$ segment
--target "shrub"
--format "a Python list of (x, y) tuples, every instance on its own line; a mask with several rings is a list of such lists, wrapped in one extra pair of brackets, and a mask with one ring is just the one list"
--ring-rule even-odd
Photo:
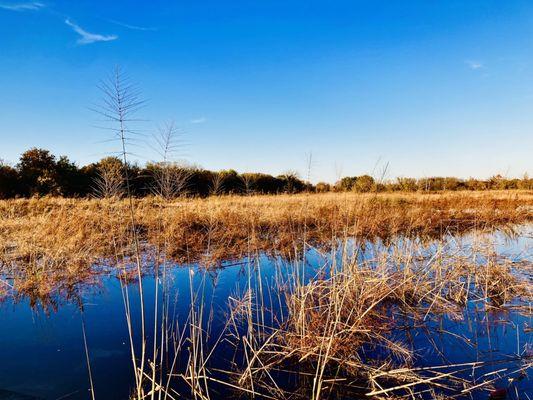
[(0, 199), (5, 199), (15, 197), (20, 192), (19, 181), (19, 177), (17, 171), (13, 168), (0, 162)]

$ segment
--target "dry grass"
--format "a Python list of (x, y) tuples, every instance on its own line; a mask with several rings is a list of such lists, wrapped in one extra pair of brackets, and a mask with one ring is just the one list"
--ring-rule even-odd
[[(401, 318), (421, 327), (430, 319), (445, 314), (460, 319), (468, 301), (476, 300), (490, 307), (501, 307), (521, 296), (524, 304), (531, 304), (532, 282), (516, 277), (513, 263), (500, 259), (487, 247), (483, 262), (443, 247), (426, 256), (421, 244), (426, 239), (475, 230), (500, 228), (533, 221), (533, 191), (507, 192), (471, 192), (428, 194), (312, 194), (273, 196), (233, 196), (167, 201), (154, 197), (130, 201), (109, 199), (75, 200), (52, 198), (0, 201), (0, 273), (11, 278), (7, 281), (0, 279), (0, 293), (14, 293), (42, 301), (54, 293), (70, 290), (96, 276), (93, 265), (106, 259), (111, 267), (124, 267), (138, 256), (138, 264), (162, 278), (163, 303), (158, 305), (159, 280), (155, 279), (155, 317), (152, 356), (158, 363), (143, 364), (147, 353), (144, 338), (140, 353), (132, 340), (131, 345), (138, 398), (172, 398), (172, 379), (179, 377), (189, 386), (192, 398), (209, 399), (211, 384), (226, 385), (247, 395), (270, 398), (326, 398), (337, 389), (377, 395), (415, 395), (420, 390), (432, 390), (445, 385), (460, 390), (471, 390), (454, 372), (427, 369), (420, 371), (413, 367), (413, 349), (391, 336)], [(211, 313), (189, 275), (191, 304), (187, 322), (178, 336), (166, 319), (171, 300), (165, 282), (166, 266), (173, 261), (202, 261), (209, 267), (226, 258), (246, 256), (251, 259), (261, 250), (290, 257), (295, 268), (269, 288), (263, 287), (260, 268), (247, 267), (248, 283), (242, 297), (229, 298), (231, 310), (226, 327), (213, 347), (207, 345), (211, 330), (203, 324), (205, 314)], [(210, 373), (208, 364), (222, 341), (234, 341), (244, 359), (224, 382)], [(341, 251), (342, 260), (330, 262), (309, 280), (305, 276), (305, 250), (311, 246), (328, 251)], [(374, 258), (362, 260), (348, 251), (352, 239), (383, 239)], [(125, 304), (129, 305), (128, 282), (139, 280), (140, 270), (118, 268)], [(298, 376), (298, 393), (287, 391), (275, 376), (288, 370)], [(267, 295), (284, 305), (276, 321), (266, 322), (271, 311), (262, 301)], [(185, 352), (188, 357), (185, 370), (177, 371), (176, 359)], [(419, 238), (413, 242), (398, 240), (398, 235)], [(163, 350), (171, 337), (174, 351)], [(254, 273), (259, 284), (251, 284)], [(169, 370), (162, 368), (172, 360)], [(130, 227), (136, 226), (135, 238)], [(359, 252), (365, 246), (354, 246)]]
[[(352, 194), (325, 194), (307, 195), (211, 197), (207, 199), (187, 199), (171, 202), (163, 202), (156, 198), (148, 198), (135, 201), (135, 215), (142, 240), (154, 245), (163, 239), (171, 244), (170, 255), (179, 258), (197, 259), (209, 249), (211, 256), (223, 258), (242, 255), (249, 247), (251, 239), (255, 249), (281, 249), (305, 231), (308, 242), (347, 236), (371, 238), (375, 237), (388, 238), (397, 234), (437, 236), (447, 232), (456, 233), (475, 228), (489, 228), (503, 224), (525, 222), (533, 219), (533, 191), (512, 192), (470, 192), (435, 194), (380, 194), (376, 195)], [(28, 259), (32, 257), (44, 257), (56, 260), (77, 258), (82, 259), (111, 256), (115, 246), (108, 240), (112, 236), (128, 242), (128, 227), (123, 220), (129, 205), (127, 201), (42, 198), (26, 200), (9, 200), (0, 202), (0, 240), (3, 259)], [(161, 234), (161, 225), (166, 228)]]
[[(262, 322), (251, 313), (247, 315), (247, 309), (264, 309), (264, 304), (254, 304), (250, 294), (233, 305), (232, 318), (254, 327), (254, 339), (248, 339), (251, 363), (247, 363), (238, 380), (239, 386), (263, 395), (269, 395), (278, 398), (290, 397), (281, 395), (275, 377), (278, 370), (289, 372), (298, 378), (299, 398), (327, 398), (339, 391), (353, 391), (354, 394), (391, 395), (413, 398), (422, 390), (437, 390), (446, 387), (458, 393), (471, 390), (472, 384), (460, 377), (465, 365), (447, 365), (416, 369), (414, 350), (408, 343), (394, 339), (394, 333), (409, 328), (429, 329), (431, 321), (438, 321), (443, 315), (458, 320), (463, 319), (467, 302), (483, 304), (485, 309), (504, 307), (519, 299), (519, 304), (525, 304), (524, 313), (531, 314), (530, 306), (533, 295), (533, 283), (527, 278), (512, 272), (513, 265), (509, 260), (497, 258), (488, 247), (476, 245), (473, 249), (439, 247), (429, 254), (424, 255), (423, 246), (410, 242), (381, 248), (376, 258), (360, 258), (358, 252), (319, 270), (311, 280), (303, 283), (291, 272), (287, 280), (276, 287), (285, 294), (286, 314), (280, 318), (280, 326), (265, 333)], [(480, 388), (490, 386), (491, 379), (477, 381)], [(524, 366), (519, 365), (515, 370), (509, 369), (510, 374), (522, 374)], [(483, 256), (484, 260), (476, 260), (475, 256)]]
[[(533, 192), (528, 191), (471, 192), (428, 194), (314, 194), (267, 196), (232, 196), (166, 201), (154, 197), (135, 200), (134, 211), (139, 240), (145, 248), (157, 247), (165, 249), (165, 257), (179, 261), (203, 261), (208, 266), (221, 260), (246, 255), (252, 250), (278, 253), (290, 255), (305, 243), (318, 246), (338, 238), (354, 237), (387, 239), (399, 234), (409, 236), (435, 237), (447, 233), (460, 233), (473, 228), (486, 229), (507, 224), (521, 223), (533, 220)], [(4, 272), (14, 279), (19, 291), (45, 293), (85, 279), (93, 273), (90, 266), (106, 258), (112, 263), (117, 259), (117, 250), (121, 256), (134, 254), (131, 228), (126, 217), (130, 206), (128, 200), (40, 198), (0, 201), (0, 261)]]

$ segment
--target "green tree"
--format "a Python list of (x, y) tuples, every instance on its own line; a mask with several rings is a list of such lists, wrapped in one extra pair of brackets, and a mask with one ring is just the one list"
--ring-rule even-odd
[(416, 179), (412, 178), (397, 178), (397, 183), (399, 190), (404, 191), (415, 191), (419, 188), (418, 187)]
[(320, 182), (316, 184), (316, 192), (321, 193), (329, 192), (331, 189), (331, 188), (330, 184), (324, 182)]
[(287, 193), (295, 193), (303, 191), (306, 187), (306, 185), (299, 177), (298, 173), (294, 171), (288, 171), (281, 175), (277, 177), (282, 181), (282, 190)]
[(460, 189), (462, 183), (460, 179), (453, 177), (447, 177), (443, 179), (445, 180), (443, 185), (445, 190), (448, 190), (455, 191)]
[(49, 194), (56, 195), (60, 194), (60, 186), (58, 182), (56, 163), (55, 157), (47, 150), (35, 148), (32, 148), (21, 155), (17, 168), (19, 172), (24, 194), (29, 196), (38, 195), (45, 195)]
[(472, 178), (470, 178), (465, 182), (465, 186), (467, 190), (486, 190), (487, 188), (487, 183), (484, 181), (478, 179)]
[(528, 177), (530, 176), (526, 173), (525, 173), (522, 178), (518, 183), (518, 188), (521, 189), (529, 189), (529, 190), (533, 189), (533, 179)]
[(488, 185), (490, 189), (497, 190), (502, 190), (507, 189), (507, 182), (505, 178), (499, 174), (489, 178)]
[(78, 168), (76, 164), (72, 162), (65, 156), (61, 156), (56, 163), (56, 175), (59, 186), (60, 194), (65, 197), (82, 196), (86, 195), (90, 186), (90, 179)]

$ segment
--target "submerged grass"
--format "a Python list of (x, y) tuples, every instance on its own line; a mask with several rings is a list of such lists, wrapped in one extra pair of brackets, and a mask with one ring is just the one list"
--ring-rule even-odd
[[(446, 394), (445, 398), (456, 398), (475, 389), (491, 388), (494, 378), (481, 377), (474, 383), (464, 378), (464, 369), (485, 366), (485, 361), (456, 365), (445, 364), (417, 369), (415, 348), (396, 336), (406, 329), (430, 329), (432, 323), (444, 317), (460, 320), (464, 318), (467, 305), (481, 302), (485, 310), (506, 307), (515, 302), (524, 306), (521, 311), (530, 316), (533, 285), (530, 279), (516, 276), (509, 260), (499, 259), (487, 248), (468, 251), (443, 246), (426, 255), (423, 246), (415, 243), (395, 244), (390, 248), (382, 248), (374, 259), (360, 258), (361, 246), (356, 246), (356, 254), (344, 257), (314, 272), (314, 276), (302, 283), (295, 269), (276, 285), (275, 291), (282, 291), (284, 298), (284, 312), (273, 329), (265, 329), (262, 320), (247, 309), (266, 309), (259, 293), (244, 296), (241, 301), (233, 304), (232, 320), (252, 328), (256, 334), (243, 345), (241, 337), (235, 334), (235, 347), (244, 346), (251, 355), (247, 359), (237, 381), (239, 386), (260, 396), (271, 396), (275, 398), (351, 398), (359, 396), (388, 396), (411, 398), (437, 398), (439, 393)], [(531, 356), (525, 347), (516, 351), (516, 365), (500, 370), (511, 376), (522, 376), (532, 364)], [(281, 371), (295, 376), (294, 392), (280, 390), (282, 380), (278, 376)]]
[[(70, 292), (96, 279), (98, 272), (90, 264), (106, 257), (121, 282), (135, 378), (134, 399), (214, 399), (225, 389), (237, 396), (279, 399), (311, 399), (367, 397), (383, 398), (457, 398), (476, 390), (494, 389), (495, 374), (466, 379), (464, 370), (482, 368), (488, 361), (474, 359), (459, 365), (445, 364), (418, 368), (416, 349), (397, 334), (407, 329), (427, 329), (431, 338), (432, 323), (443, 317), (461, 320), (470, 304), (481, 304), (484, 310), (508, 308), (531, 315), (533, 293), (530, 262), (515, 263), (498, 254), (490, 242), (475, 239), (467, 250), (457, 242), (433, 238), (444, 235), (504, 228), (531, 221), (532, 194), (499, 192), (426, 195), (330, 195), (229, 197), (172, 201), (159, 198), (136, 200), (131, 204), (120, 200), (75, 200), (47, 199), (17, 200), (0, 203), (2, 214), (1, 234), (3, 279), (0, 288), (5, 294), (30, 295), (32, 301), (51, 302), (53, 293)], [(178, 301), (189, 301), (189, 311), (184, 321), (177, 320), (171, 309), (176, 299), (169, 282), (168, 266), (177, 259), (204, 260), (206, 267), (231, 256), (245, 256), (246, 285), (228, 300), (229, 310), (223, 330), (213, 329), (214, 303), (205, 296), (205, 277), (196, 285), (193, 270), (189, 275), (189, 292)], [(142, 293), (141, 274), (155, 274), (155, 298), (143, 300), (154, 304), (153, 326), (134, 326), (131, 313), (130, 282)], [(266, 250), (290, 260), (290, 269), (277, 268), (274, 281), (265, 281), (256, 256)], [(496, 375), (520, 380), (532, 363), (530, 349), (517, 349), (512, 366), (501, 367)], [(309, 249), (327, 255), (321, 268), (310, 267), (305, 260)], [(225, 369), (214, 361), (229, 343), (235, 354)], [(366, 248), (369, 238), (379, 243), (370, 258)], [(132, 225), (142, 249), (135, 248)], [(90, 372), (90, 348), (86, 348), (88, 368)], [(90, 343), (83, 326), (84, 344)]]

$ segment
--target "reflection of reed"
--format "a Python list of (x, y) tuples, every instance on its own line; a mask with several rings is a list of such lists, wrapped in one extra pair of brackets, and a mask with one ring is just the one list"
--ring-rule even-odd
[[(463, 377), (469, 368), (493, 365), (496, 360), (460, 365), (445, 364), (435, 368), (413, 368), (413, 348), (390, 338), (402, 327), (398, 324), (400, 319), (408, 321), (416, 333), (430, 328), (428, 336), (431, 342), (434, 331), (460, 342), (471, 343), (462, 337), (446, 330), (431, 328), (432, 321), (442, 315), (458, 319), (463, 318), (465, 306), (483, 301), (484, 322), (491, 320), (486, 315), (487, 310), (496, 310), (520, 296), (526, 308), (531, 300), (531, 282), (514, 277), (507, 261), (497, 264), (491, 259), (486, 265), (471, 261), (474, 254), (470, 247), (464, 253), (457, 250), (450, 255), (450, 248), (438, 247), (430, 257), (418, 257), (423, 251), (412, 244), (404, 245), (392, 244), (393, 252), (386, 248), (376, 254), (376, 259), (356, 262), (357, 254), (351, 259), (344, 259), (336, 268), (317, 272), (315, 277), (305, 284), (295, 277), (288, 279), (281, 287), (286, 296), (287, 313), (281, 323), (252, 350), (254, 365), (248, 365), (243, 368), (239, 384), (248, 390), (265, 391), (275, 397), (280, 394), (274, 390), (275, 371), (297, 365), (294, 373), (301, 377), (302, 370), (315, 371), (313, 380), (307, 384), (309, 391), (301, 395), (316, 398), (323, 397), (337, 385), (339, 390), (346, 390), (347, 381), (370, 386), (369, 395), (418, 393), (422, 391), (445, 389), (458, 393), (490, 386), (496, 380), (489, 374), (478, 377), (472, 384)], [(509, 376), (519, 374), (528, 366), (514, 364), (503, 371)], [(238, 302), (233, 308), (236, 316), (245, 314)], [(514, 361), (520, 361), (524, 358), (517, 354)], [(249, 324), (262, 325), (251, 320)], [(295, 275), (298, 268), (292, 268)]]
[[(144, 273), (154, 275), (154, 312), (153, 334), (147, 339), (150, 344), (141, 391), (144, 395), (171, 399), (183, 392), (183, 382), (193, 397), (208, 398), (220, 387), (273, 398), (288, 397), (295, 391), (302, 397), (322, 398), (347, 391), (378, 396), (432, 391), (436, 397), (439, 392), (466, 393), (499, 385), (502, 379), (521, 380), (523, 371), (532, 365), (527, 339), (513, 355), (488, 352), (488, 359), (459, 364), (447, 362), (444, 348), (461, 343), (474, 350), (481, 355), (477, 335), (483, 335), (492, 349), (492, 332), (519, 312), (531, 316), (531, 282), (523, 272), (533, 267), (530, 261), (497, 253), (492, 237), (482, 232), (461, 240), (450, 236), (430, 242), (403, 238), (391, 241), (359, 242), (348, 238), (331, 241), (329, 253), (322, 248), (313, 249), (318, 258), (303, 258), (303, 246), (295, 239), (289, 267), (280, 259), (275, 264), (274, 280), (264, 275), (261, 261), (250, 238), (248, 258), (232, 266), (242, 271), (244, 284), (229, 299), (229, 311), (224, 328), (213, 325), (213, 318), (221, 304), (214, 299), (218, 278), (217, 269), (200, 269), (189, 274), (189, 293), (173, 294), (164, 243), (157, 250), (141, 256)], [(419, 368), (415, 341), (397, 339), (398, 332), (404, 332), (407, 339), (425, 333), (428, 341), (442, 357), (442, 363), (431, 367)], [(117, 246), (116, 258), (125, 302), (128, 326), (133, 326), (128, 288), (138, 280), (135, 264), (128, 269), (128, 260)], [(235, 350), (234, 362), (224, 371), (212, 369), (209, 365), (229, 342)], [(473, 339), (468, 339), (437, 322), (443, 318), (450, 318), (463, 326), (472, 326)], [(179, 300), (190, 305), (187, 319), (179, 321), (172, 305)], [(66, 294), (81, 304), (80, 289), (84, 287), (78, 280)], [(510, 329), (526, 333), (527, 327), (509, 325)], [(214, 287), (210, 295), (206, 295), (206, 286)], [(469, 378), (467, 371), (480, 371)], [(49, 301), (46, 297), (34, 301)], [(500, 366), (505, 360), (510, 365)]]
[[(279, 398), (294, 396), (321, 398), (340, 395), (344, 391), (375, 396), (431, 393), (466, 393), (500, 385), (501, 379), (522, 380), (522, 372), (532, 365), (527, 340), (512, 355), (489, 352), (488, 359), (479, 359), (487, 347), (479, 347), (477, 335), (483, 335), (491, 350), (492, 332), (519, 312), (531, 316), (531, 282), (524, 273), (516, 274), (516, 270), (527, 271), (533, 267), (529, 261), (497, 253), (492, 236), (482, 232), (461, 240), (450, 236), (429, 242), (404, 238), (390, 241), (362, 242), (348, 238), (331, 241), (329, 253), (324, 247), (312, 249), (318, 258), (303, 257), (301, 239), (294, 238), (293, 255), (288, 260), (276, 259), (274, 276), (266, 276), (252, 238), (248, 242), (248, 259), (227, 268), (240, 268), (244, 284), (228, 299), (229, 311), (223, 329), (212, 322), (221, 304), (214, 298), (219, 276), (216, 269), (191, 269), (187, 293), (173, 293), (164, 243), (154, 251), (142, 255), (143, 273), (154, 275), (154, 297), (146, 300), (154, 305), (153, 333), (146, 337), (149, 354), (143, 371), (143, 386), (138, 390), (146, 397), (173, 399), (187, 387), (192, 397), (209, 398), (221, 387), (263, 397)], [(137, 271), (118, 246), (115, 260), (118, 266), (132, 348), (136, 349), (129, 295), (130, 285), (137, 285)], [(442, 357), (442, 363), (429, 367), (416, 367), (420, 360), (415, 342), (407, 340), (422, 333)], [(459, 364), (447, 362), (446, 346), (456, 346), (461, 343), (477, 352), (465, 359), (478, 361)], [(234, 359), (224, 371), (209, 367), (229, 342), (234, 349)], [(472, 340), (439, 324), (442, 318), (452, 319), (462, 326), (471, 326)], [(187, 318), (179, 320), (172, 305), (179, 301), (190, 305)], [(80, 281), (64, 292), (81, 305)], [(55, 302), (57, 308), (57, 297), (44, 297), (33, 301)], [(527, 327), (509, 325), (510, 329), (526, 333)], [(398, 340), (398, 332), (405, 332), (405, 339)], [(214, 288), (208, 297), (206, 287)], [(480, 371), (469, 377), (468, 371)], [(500, 366), (505, 360), (510, 365)]]

